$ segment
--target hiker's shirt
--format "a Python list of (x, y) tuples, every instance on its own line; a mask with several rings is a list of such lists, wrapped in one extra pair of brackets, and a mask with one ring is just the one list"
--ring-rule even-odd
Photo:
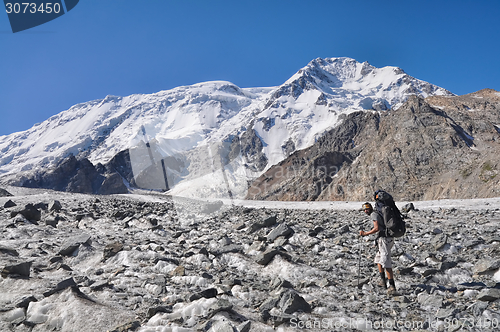
[(377, 221), (378, 223), (379, 232), (378, 233), (378, 237), (385, 237), (386, 231), (385, 225), (382, 216), (378, 213), (379, 212), (373, 211), (370, 216), (370, 219), (372, 222)]

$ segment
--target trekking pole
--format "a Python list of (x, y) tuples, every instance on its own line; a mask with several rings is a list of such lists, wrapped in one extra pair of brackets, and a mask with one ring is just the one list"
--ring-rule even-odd
[[(359, 285), (361, 270), (361, 243), (362, 245), (361, 241), (358, 245), (359, 245), (358, 252), (358, 271), (357, 286), (359, 289)], [(362, 226), (360, 229), (361, 230), (363, 230)], [(361, 236), (359, 234), (359, 236), (361, 240)]]

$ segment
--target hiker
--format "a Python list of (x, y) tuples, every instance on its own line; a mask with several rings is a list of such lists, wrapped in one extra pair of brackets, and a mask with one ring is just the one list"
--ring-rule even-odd
[(378, 284), (387, 290), (386, 277), (384, 270), (387, 274), (387, 278), (390, 286), (387, 291), (389, 295), (393, 295), (396, 293), (396, 289), (394, 280), (394, 276), (392, 268), (391, 249), (394, 244), (394, 237), (386, 237), (385, 227), (383, 217), (376, 211), (374, 211), (373, 206), (367, 202), (362, 206), (365, 213), (370, 216), (370, 218), (373, 222), (374, 226), (370, 231), (366, 232), (362, 230), (359, 232), (360, 236), (367, 236), (372, 234), (379, 233), (376, 242), (378, 245), (378, 251), (375, 257), (374, 261), (377, 265), (381, 279)]

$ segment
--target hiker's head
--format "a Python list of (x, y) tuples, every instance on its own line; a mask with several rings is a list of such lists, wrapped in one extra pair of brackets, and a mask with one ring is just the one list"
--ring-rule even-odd
[(371, 204), (367, 202), (362, 205), (362, 207), (363, 211), (368, 214), (371, 214), (373, 212), (373, 208)]

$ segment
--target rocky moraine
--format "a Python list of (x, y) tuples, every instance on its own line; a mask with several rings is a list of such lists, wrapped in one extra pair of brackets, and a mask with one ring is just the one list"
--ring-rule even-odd
[(378, 277), (373, 262), (373, 238), (358, 238), (358, 230), (372, 227), (363, 213), (356, 208), (298, 209), (273, 207), (259, 208), (224, 203), (174, 199), (158, 194), (140, 194), (100, 196), (8, 187), (0, 201), (0, 331), (266, 331), (335, 330), (342, 331), (375, 330), (496, 331), (500, 321), (500, 205), (497, 200), (485, 206), (426, 207), (418, 202), (406, 212), (408, 231), (406, 236), (397, 240), (393, 254), (398, 295), (391, 297), (375, 285)]

